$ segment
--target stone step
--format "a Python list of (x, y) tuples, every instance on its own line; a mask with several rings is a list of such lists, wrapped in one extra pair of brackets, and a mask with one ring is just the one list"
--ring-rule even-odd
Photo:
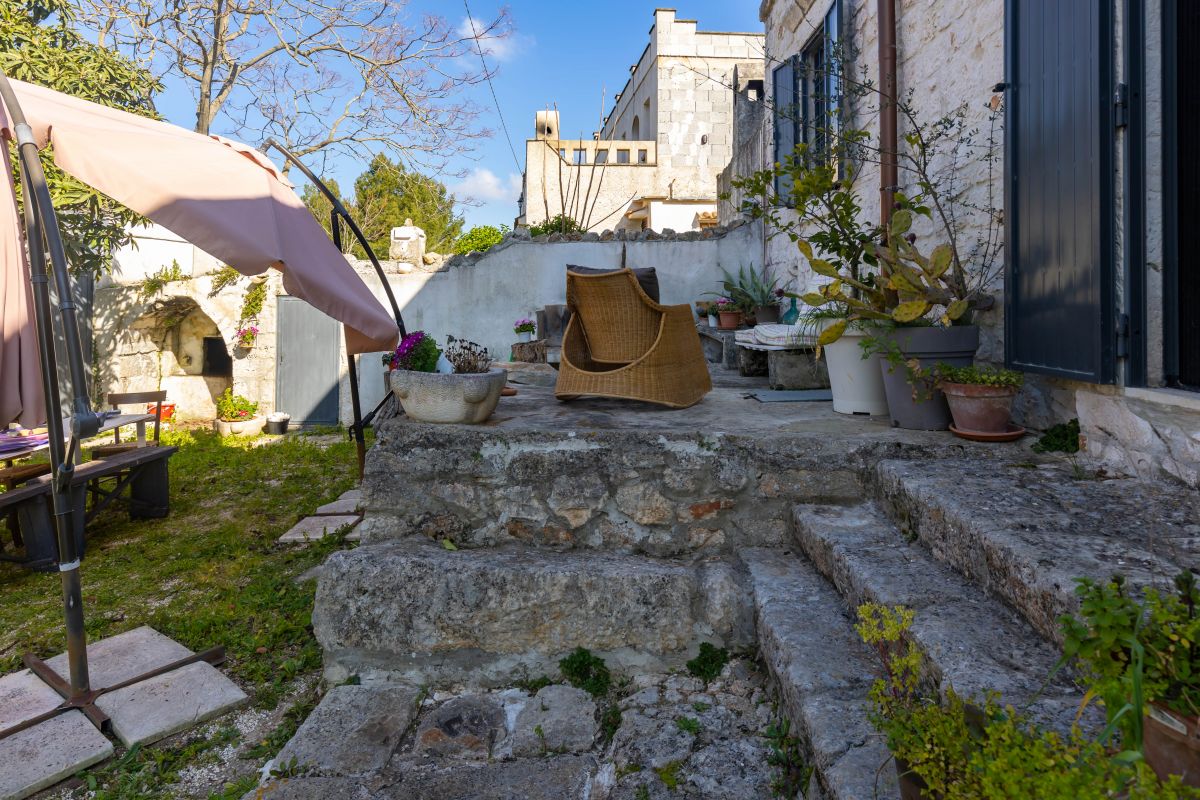
[(795, 540), (817, 569), (833, 584), (851, 609), (868, 602), (909, 607), (917, 613), (910, 635), (925, 656), (926, 679), (941, 690), (951, 687), (960, 695), (979, 699), (991, 690), (1000, 692), (1004, 702), (1026, 710), (1041, 724), (1068, 732), (1083, 696), (1062, 672), (1046, 687), (1060, 655), (1058, 649), (1039, 635), (1023, 617), (935, 558), (921, 544), (908, 542), (875, 505), (870, 503), (858, 506), (798, 506), (795, 510)]
[(483, 686), (504, 685), (521, 678), (557, 673), (557, 662), (576, 647), (587, 647), (619, 671), (653, 671), (674, 668), (695, 655), (701, 640), (727, 647), (749, 646), (754, 640), (752, 609), (732, 558), (691, 562), (588, 551), (553, 551), (542, 548), (518, 547), (448, 550), (427, 540), (412, 538), (404, 541), (363, 546), (331, 555), (320, 573), (313, 616), (314, 631), (325, 653), (327, 678), (336, 683), (355, 673), (365, 680), (398, 680), (439, 687), (460, 682)]
[(884, 800), (900, 796), (893, 765), (884, 740), (867, 719), (868, 691), (878, 672), (873, 654), (860, 640), (838, 594), (803, 558), (779, 549), (749, 548), (739, 551), (751, 584), (760, 652), (778, 688), (783, 708), (792, 724), (792, 731), (801, 737), (815, 773), (805, 797), (835, 800)]
[(1200, 494), (1186, 487), (1124, 479), (1112, 480), (1080, 479), (1068, 466), (1019, 464), (961, 459), (941, 459), (918, 462), (881, 460), (871, 483), (882, 507), (904, 534), (921, 541), (934, 555), (989, 592), (1004, 599), (1045, 636), (1061, 644), (1058, 617), (1076, 611), (1075, 579), (1085, 576), (1102, 579), (1119, 572), (1135, 587), (1169, 587), (1172, 577), (1182, 569), (1200, 567)]

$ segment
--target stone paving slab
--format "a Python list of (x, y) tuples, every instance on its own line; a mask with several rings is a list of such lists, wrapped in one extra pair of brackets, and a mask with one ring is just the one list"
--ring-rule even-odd
[(93, 726), (81, 712), (72, 710), (0, 741), (0, 800), (20, 800), (73, 775), (77, 772), (110, 757), (113, 753), (112, 743)]
[(378, 797), (390, 800), (538, 800), (560, 800), (585, 797), (597, 764), (590, 755), (557, 755), (543, 758), (481, 764), (465, 768), (458, 764), (439, 759), (398, 764), (399, 781), (378, 792)]
[(205, 662), (199, 662), (101, 696), (95, 704), (112, 718), (113, 731), (127, 747), (151, 743), (223, 714), (246, 703), (249, 698), (240, 688), (213, 666)]
[(406, 686), (366, 686), (345, 685), (332, 688), (276, 757), (275, 765), (289, 765), (294, 758), (297, 766), (311, 771), (312, 775), (333, 776), (358, 776), (381, 770), (387, 763), (416, 714), (419, 690)]
[[(335, 514), (324, 516), (311, 516), (303, 518), (280, 538), (277, 542), (287, 544), (312, 542), (320, 539), (344, 527), (357, 525), (361, 518), (358, 514)], [(355, 535), (353, 531), (347, 538), (353, 540)]]
[(0, 731), (8, 728), (56, 708), (62, 701), (61, 696), (48, 685), (27, 669), (0, 677)]
[(329, 503), (327, 503), (317, 508), (314, 514), (318, 516), (339, 515), (357, 515), (360, 509), (362, 503), (361, 496), (348, 498), (343, 496)]

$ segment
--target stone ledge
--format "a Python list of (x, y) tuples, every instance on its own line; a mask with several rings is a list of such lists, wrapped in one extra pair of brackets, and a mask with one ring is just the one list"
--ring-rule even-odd
[(1046, 464), (1036, 468), (954, 459), (917, 463), (894, 460), (880, 462), (872, 483), (882, 508), (903, 533), (919, 538), (933, 554), (986, 591), (1009, 602), (1046, 638), (1061, 643), (1057, 617), (1076, 611), (1075, 578), (1086, 576), (1103, 579), (1120, 572), (1135, 589), (1150, 586), (1169, 588), (1174, 575), (1200, 558), (1200, 494), (1181, 486), (1132, 480), (1077, 480), (1066, 467)]
[(655, 668), (681, 665), (705, 639), (730, 647), (749, 645), (754, 639), (748, 604), (730, 563), (716, 560), (694, 564), (597, 553), (554, 553), (526, 548), (448, 551), (439, 546), (414, 542), (368, 546), (332, 554), (319, 577), (313, 620), (316, 635), (326, 655), (326, 677), (337, 682), (356, 672), (367, 680), (388, 679), (440, 685), (462, 682), (488, 686), (556, 669), (557, 661), (577, 646), (588, 647), (617, 667)]

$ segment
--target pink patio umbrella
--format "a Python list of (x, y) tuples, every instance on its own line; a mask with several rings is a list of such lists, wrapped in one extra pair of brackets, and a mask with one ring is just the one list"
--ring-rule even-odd
[[(0, 336), (0, 429), (14, 421), (26, 427), (32, 427), (45, 422), (45, 404), (25, 251), (20, 231), (17, 202), (12, 185), (6, 180), (0, 186)], [(7, 147), (0, 147), (0, 167), (5, 175), (12, 175), (12, 170)]]
[[(347, 352), (354, 354), (392, 349), (399, 333), (396, 321), (357, 275), (270, 160), (249, 146), (196, 133), (173, 125), (85, 101), (48, 89), (14, 80), (10, 81), (40, 149), (52, 144), (54, 162), (66, 172), (184, 238), (245, 275), (260, 274), (272, 266), (282, 271), (284, 289), (346, 325)], [(4, 136), (13, 135), (0, 109)]]

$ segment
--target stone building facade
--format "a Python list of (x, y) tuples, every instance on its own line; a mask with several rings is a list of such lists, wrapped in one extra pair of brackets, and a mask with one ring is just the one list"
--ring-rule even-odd
[(517, 225), (533, 225), (564, 212), (595, 232), (607, 229), (696, 230), (717, 224), (716, 178), (731, 161), (733, 150), (733, 100), (737, 66), (752, 70), (763, 62), (763, 34), (698, 31), (696, 21), (678, 19), (674, 9), (656, 9), (648, 43), (600, 129), (591, 139), (562, 139), (557, 112), (538, 112), (536, 136), (526, 141), (526, 167)]
[[(959, 187), (967, 204), (1002, 208), (1005, 226), (999, 272), (987, 289), (996, 305), (977, 315), (981, 330), (980, 362), (1007, 363), (1026, 372), (1027, 384), (1019, 399), (1020, 422), (1039, 428), (1078, 417), (1087, 456), (1108, 470), (1150, 478), (1164, 475), (1200, 487), (1200, 384), (1194, 374), (1200, 359), (1200, 320), (1186, 298), (1196, 295), (1195, 268), (1173, 217), (1189, 200), (1178, 188), (1196, 158), (1178, 121), (1188, 83), (1173, 78), (1191, 68), (1190, 49), (1176, 38), (1199, 14), (1193, 5), (1172, 0), (1106, 0), (1044, 5), (1028, 0), (933, 0), (924, 4), (896, 3), (897, 90), (927, 114), (938, 115), (962, 106), (969, 125), (987, 132), (995, 106), (999, 149), (992, 164), (967, 159), (960, 167)], [(876, 0), (762, 0), (759, 13), (766, 30), (765, 61), (768, 124), (777, 129), (761, 166), (781, 159), (779, 111), (804, 93), (804, 55), (822, 47), (842, 53), (848, 75), (879, 85), (879, 24)], [(1025, 153), (1027, 162), (1066, 163), (1082, 139), (1098, 138), (1097, 161), (1068, 169), (1096, 169), (1098, 190), (1081, 194), (1062, 194), (1041, 213), (1022, 214), (1010, 175), (1021, 173), (1026, 186), (1055, 171), (1015, 167), (1004, 160), (1014, 152)], [(1049, 114), (1016, 127), (1010, 106), (1040, 78), (1093, 80), (1099, 88), (1097, 124), (1077, 124), (1081, 113)], [(1016, 70), (1036, 71), (1037, 60), (1021, 60), (1038, 41), (1053, 41), (1058, 52), (1082, 42), (1096, 62), (1091, 73), (1072, 77), (1009, 74)], [(786, 237), (767, 235), (767, 267), (802, 291), (821, 284)], [(845, 123), (879, 136), (878, 100), (869, 96), (859, 100), (843, 97), (838, 112)], [(1037, 304), (1013, 290), (1015, 252), (1031, 267), (1063, 267), (1034, 289)], [(856, 184), (867, 217), (879, 219), (881, 193), (878, 166), (866, 162)], [(1093, 375), (1084, 380), (1072, 377), (1071, 361), (1087, 361), (1044, 332), (1060, 324), (1061, 337), (1097, 350)], [(1046, 13), (1070, 16), (1065, 25), (1050, 19), (1022, 42), (1018, 18)], [(1050, 217), (1054, 226), (1071, 207), (1079, 207), (1078, 222), (1035, 231)], [(1074, 230), (1097, 230), (1085, 243), (1099, 255), (1088, 256)], [(1029, 352), (1055, 350), (1044, 365), (1030, 362)], [(1094, 326), (1057, 321), (1095, 318)], [(1040, 236), (1033, 251), (1020, 236)], [(788, 64), (801, 66), (798, 79), (787, 73)], [(901, 169), (900, 190), (912, 180)], [(983, 220), (964, 232), (977, 236)], [(1063, 145), (1063, 154), (1038, 153)]]

